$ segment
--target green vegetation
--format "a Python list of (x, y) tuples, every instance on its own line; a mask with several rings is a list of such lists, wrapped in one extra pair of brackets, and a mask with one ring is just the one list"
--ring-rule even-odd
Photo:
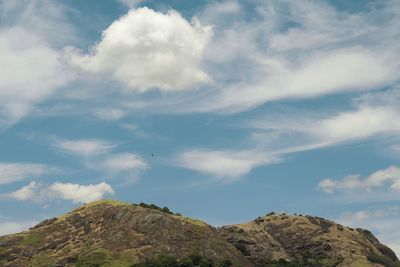
[[(171, 256), (160, 256), (155, 259), (151, 260), (141, 263), (132, 265), (132, 267), (198, 267), (230, 267), (234, 264), (229, 260), (225, 260), (218, 263), (214, 263), (211, 259), (205, 258), (197, 254), (186, 257), (179, 260), (175, 257)], [(263, 263), (265, 264), (261, 264), (257, 267), (335, 267), (343, 260), (339, 259), (321, 259), (319, 260), (310, 258), (297, 261), (287, 261), (284, 259), (276, 260)]]
[(118, 255), (113, 254), (112, 252), (106, 249), (101, 248), (90, 252), (78, 257), (78, 259), (76, 263), (76, 267), (126, 267), (132, 265), (132, 260), (128, 256)]
[(334, 267), (338, 265), (342, 260), (343, 259), (320, 259), (306, 258), (308, 259), (304, 259), (296, 261), (287, 261), (284, 259), (278, 259), (280, 260), (266, 262), (265, 264), (258, 266), (261, 267)]
[(180, 216), (182, 215), (180, 213), (176, 213), (176, 214), (171, 211), (170, 210), (168, 207), (164, 207), (162, 208), (154, 204), (147, 204), (142, 202), (138, 204), (134, 203), (131, 204), (134, 206), (138, 206), (146, 208), (152, 209), (168, 214)]
[(216, 264), (212, 260), (208, 258), (203, 258), (201, 255), (195, 254), (188, 257), (183, 258), (178, 260), (176, 257), (170, 256), (160, 256), (155, 259), (146, 261), (147, 262), (132, 265), (132, 267), (196, 267), (230, 267), (234, 264), (229, 260), (224, 260)]
[(23, 245), (35, 245), (40, 244), (43, 238), (42, 234), (37, 232), (29, 232), (24, 238), (22, 242)]
[(35, 257), (30, 261), (30, 266), (41, 267), (45, 267), (52, 266), (54, 264), (54, 260), (50, 257), (46, 255), (39, 255)]
[(384, 255), (379, 255), (374, 253), (370, 253), (367, 257), (367, 259), (371, 262), (383, 265), (387, 267), (400, 267), (400, 262), (395, 262), (390, 258)]

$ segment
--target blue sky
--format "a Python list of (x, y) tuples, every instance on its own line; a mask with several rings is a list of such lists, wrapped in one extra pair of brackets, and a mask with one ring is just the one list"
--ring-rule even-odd
[(86, 202), (104, 198), (112, 198), (130, 202), (154, 203), (216, 225), (244, 222), (271, 211), (310, 214), (329, 218), (351, 226), (371, 229), (380, 239), (399, 253), (400, 192), (399, 83), (400, 5), (398, 1), (257, 1), (112, 0), (104, 1), (24, 1), (0, 0), (0, 234), (6, 234), (23, 230), (43, 219), (56, 216)]

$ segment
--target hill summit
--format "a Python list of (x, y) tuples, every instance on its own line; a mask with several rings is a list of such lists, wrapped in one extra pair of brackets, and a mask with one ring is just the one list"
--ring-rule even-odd
[(173, 213), (167, 208), (160, 208), (154, 205), (135, 204), (106, 200), (86, 204), (62, 216), (43, 221), (26, 232), (0, 237), (0, 266), (24, 267), (29, 266), (37, 267), (62, 266), (115, 266), (189, 267), (194, 266), (210, 267), (215, 266), (227, 267), (232, 266), (252, 267), (257, 266), (378, 266), (400, 266), (400, 263), (393, 251), (383, 245), (367, 230), (349, 228), (318, 217), (271, 213), (248, 223), (215, 228), (204, 222)]

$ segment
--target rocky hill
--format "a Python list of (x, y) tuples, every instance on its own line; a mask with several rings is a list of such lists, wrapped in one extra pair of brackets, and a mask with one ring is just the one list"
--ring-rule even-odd
[(154, 208), (113, 201), (98, 201), (83, 206), (63, 216), (45, 221), (25, 232), (0, 238), (0, 257), (4, 266), (70, 266), (129, 266), (163, 254), (181, 257), (197, 253), (203, 254), (217, 262), (227, 259), (243, 266), (250, 264), (245, 257), (232, 245), (224, 240), (218, 233), (216, 229), (200, 221), (172, 214), (167, 210), (158, 210)]
[(283, 214), (270, 214), (248, 223), (221, 227), (217, 229), (203, 222), (172, 213), (167, 208), (161, 209), (156, 206), (142, 204), (138, 205), (113, 201), (98, 201), (87, 204), (60, 217), (43, 221), (28, 231), (8, 236), (0, 237), (0, 266), (24, 267), (29, 266), (104, 266), (114, 267), (121, 266), (183, 267), (198, 266), (206, 267), (219, 266), (241, 266), (245, 267), (260, 266), (400, 266), (399, 262), (394, 253), (387, 247), (383, 245), (367, 230), (348, 228), (320, 218), (308, 216), (290, 216)]
[(309, 216), (280, 214), (270, 213), (251, 222), (237, 225), (224, 226), (219, 229), (220, 234), (229, 242), (233, 244), (256, 266), (264, 266), (272, 260), (284, 259), (289, 262), (296, 262), (298, 266), (336, 266), (340, 267), (363, 266), (400, 266), (399, 260), (391, 249), (382, 244), (375, 238), (371, 232), (360, 228), (352, 229), (322, 218)]

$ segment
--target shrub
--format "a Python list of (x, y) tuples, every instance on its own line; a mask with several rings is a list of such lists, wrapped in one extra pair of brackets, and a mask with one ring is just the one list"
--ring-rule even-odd
[(202, 260), (202, 256), (198, 254), (192, 254), (190, 257), (194, 265), (199, 265)]
[[(138, 206), (142, 207), (156, 210), (164, 213), (171, 214), (173, 215), (174, 213), (170, 211), (171, 210), (167, 207), (164, 207), (162, 208), (154, 204), (147, 204), (142, 202), (138, 204), (132, 203), (133, 206)], [(177, 213), (176, 215), (181, 215)]]
[(250, 253), (247, 248), (243, 243), (239, 243), (235, 244), (235, 247), (245, 256), (250, 256)]
[(229, 267), (233, 266), (233, 263), (229, 260), (224, 260), (218, 264), (218, 267)]
[(190, 257), (186, 257), (182, 259), (179, 262), (179, 266), (182, 267), (192, 267), (196, 266), (194, 265), (192, 259)]
[[(182, 260), (177, 260), (177, 258), (172, 256), (160, 256), (152, 260), (148, 260), (145, 262), (132, 265), (132, 267), (193, 267), (197, 266), (202, 267), (213, 267), (215, 266), (212, 260), (207, 258), (203, 258), (200, 254), (194, 254), (187, 257), (180, 259)], [(217, 265), (223, 267), (230, 267), (232, 263), (228, 260), (221, 263), (226, 265)]]

